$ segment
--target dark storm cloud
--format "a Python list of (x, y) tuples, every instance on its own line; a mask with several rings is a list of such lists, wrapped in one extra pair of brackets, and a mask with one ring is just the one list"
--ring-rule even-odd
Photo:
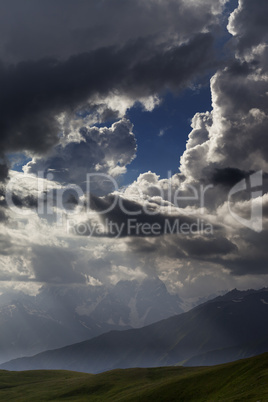
[(216, 168), (216, 170), (212, 176), (212, 182), (215, 186), (219, 184), (226, 187), (232, 187), (239, 182), (244, 179), (249, 177), (253, 172), (244, 172), (236, 168), (232, 168), (229, 167), (221, 169), (220, 168)]
[[(14, 65), (2, 64), (0, 72), (0, 104), (2, 112), (0, 122), (0, 148), (1, 152), (27, 150), (43, 157), (33, 159), (28, 165), (35, 174), (49, 151), (46, 168), (66, 168), (62, 163), (70, 164), (70, 172), (79, 175), (79, 163), (94, 170), (100, 160), (106, 162), (102, 146), (93, 146), (94, 138), (99, 136), (100, 130), (83, 129), (87, 143), (58, 146), (60, 126), (56, 116), (63, 111), (72, 118), (84, 107), (95, 111), (94, 96), (124, 95), (132, 100), (151, 95), (160, 94), (166, 90), (178, 91), (217, 64), (213, 58), (214, 23), (218, 19), (211, 12), (213, 7), (219, 8), (216, 0), (188, 1), (146, 1), (104, 0), (99, 2), (81, 1), (82, 7), (76, 6), (79, 19), (68, 25), (74, 2), (57, 1), (55, 15), (59, 15), (58, 6), (66, 12), (66, 27), (59, 21), (50, 30), (38, 27), (38, 18), (32, 25), (27, 23), (33, 18), (32, 8), (26, 5), (22, 17), (18, 16), (22, 8), (18, 2), (17, 19), (21, 21), (7, 41), (5, 35), (0, 36), (0, 54), (7, 55), (7, 61), (13, 61)], [(236, 53), (211, 79), (212, 102), (213, 112), (197, 113), (193, 120), (187, 148), (181, 160), (181, 172), (174, 184), (184, 182), (197, 187), (204, 184), (215, 186), (206, 195), (204, 219), (214, 222), (212, 235), (202, 235), (193, 230), (189, 235), (177, 234), (165, 236), (163, 226), (167, 219), (172, 227), (177, 218), (182, 223), (193, 224), (198, 205), (187, 200), (183, 206), (191, 215), (169, 216), (159, 210), (163, 205), (157, 186), (150, 186), (150, 181), (145, 182), (149, 195), (138, 202), (121, 200), (126, 212), (117, 204), (108, 212), (100, 214), (113, 204), (115, 196), (100, 198), (91, 196), (91, 208), (102, 217), (120, 226), (133, 218), (137, 224), (160, 224), (160, 235), (147, 236), (142, 233), (128, 233), (126, 225), (120, 235), (136, 257), (152, 256), (152, 264), (164, 257), (189, 263), (198, 277), (199, 262), (227, 269), (234, 275), (267, 274), (267, 229), (260, 234), (243, 227), (242, 223), (232, 218), (227, 203), (230, 188), (245, 178), (248, 189), (232, 198), (232, 210), (238, 215), (248, 220), (251, 210), (250, 199), (252, 190), (248, 178), (251, 173), (267, 169), (268, 155), (267, 129), (268, 123), (267, 82), (268, 50), (263, 45), (267, 37), (267, 1), (240, 0), (239, 7), (230, 20), (229, 28), (234, 37), (228, 49)], [(73, 255), (56, 247), (47, 246), (34, 249), (33, 267), (37, 280), (48, 282), (83, 282), (84, 278), (75, 268)], [(34, 205), (34, 199), (23, 198), (13, 201), (22, 207)], [(102, 119), (115, 118), (115, 112), (106, 108)], [(142, 211), (146, 200), (150, 212), (159, 211), (154, 216)], [(4, 166), (0, 177), (6, 178), (8, 168)], [(113, 237), (110, 230), (98, 236)], [(83, 13), (89, 3), (92, 13)], [(0, 30), (8, 30), (3, 20)], [(85, 162), (88, 154), (91, 158), (87, 166)], [(268, 186), (264, 175), (264, 192)], [(92, 22), (97, 15), (102, 15), (96, 22)], [(69, 172), (62, 181), (69, 181)], [(81, 157), (74, 161), (76, 151)], [(47, 14), (40, 26), (48, 19)], [(267, 204), (263, 210), (266, 217)], [(46, 4), (39, 9), (46, 10)]]
[(53, 180), (63, 183), (74, 183), (78, 184), (84, 188), (88, 174), (97, 172), (95, 178), (99, 184), (98, 173), (106, 174), (111, 173), (112, 169), (119, 169), (118, 174), (135, 158), (137, 148), (135, 136), (132, 132), (133, 125), (126, 119), (122, 119), (114, 123), (110, 128), (106, 127), (99, 128), (97, 127), (82, 127), (80, 130), (81, 141), (71, 142), (64, 146), (60, 145), (55, 148), (49, 157), (45, 158), (36, 158), (26, 165), (25, 170), (30, 174), (38, 174), (39, 170), (46, 174), (53, 171)]
[(28, 195), (24, 197), (22, 197), (14, 193), (13, 195), (12, 193), (12, 201), (15, 206), (20, 208), (24, 207), (25, 208), (37, 208), (38, 204), (38, 199), (32, 195)]
[[(90, 195), (90, 209), (97, 212), (106, 227), (106, 231), (103, 233), (96, 232), (90, 225), (90, 221), (88, 221), (88, 230), (82, 233), (85, 236), (91, 235), (109, 237), (157, 237), (166, 234), (171, 234), (179, 232), (181, 230), (187, 230), (196, 233), (200, 229), (195, 218), (184, 215), (178, 211), (177, 214), (173, 212), (172, 214), (167, 211), (160, 212), (158, 204), (152, 203), (143, 204), (118, 196), (110, 195), (102, 198)], [(79, 234), (80, 228), (80, 223), (76, 228), (76, 233)], [(203, 226), (207, 225), (203, 221)], [(215, 230), (220, 228), (215, 226)]]
[[(214, 65), (212, 58), (212, 39), (219, 25), (219, 16), (222, 9), (223, 1), (205, 0), (202, 4), (175, 0), (159, 1), (155, 0), (141, 1), (103, 0), (97, 3), (92, 0), (62, 0), (42, 2), (30, 0), (26, 3), (16, 0), (7, 1), (1, 0), (0, 5), (0, 80), (1, 91), (0, 96), (1, 117), (0, 122), (0, 157), (11, 151), (29, 151), (35, 154), (47, 154), (59, 141), (60, 126), (56, 116), (63, 111), (72, 115), (75, 111), (89, 102), (91, 107), (95, 109), (89, 98), (97, 94), (106, 95), (112, 92), (125, 95), (135, 100), (140, 97), (158, 93), (168, 88), (177, 91), (186, 85), (199, 74), (203, 74), (206, 70)], [(115, 112), (106, 107), (100, 119), (109, 119), (115, 116)], [(0, 179), (7, 179), (7, 168), (4, 163), (0, 173)]]
[(267, 245), (268, 231), (264, 229), (261, 233), (257, 233), (247, 229), (243, 229), (240, 231), (240, 235), (243, 240), (243, 243), (236, 258), (226, 259), (225, 264), (226, 268), (230, 269), (232, 274), (237, 276), (246, 275), (268, 275), (268, 252)]
[(8, 177), (8, 168), (7, 164), (1, 163), (0, 166), (0, 182), (1, 182), (5, 181)]
[[(25, 196), (22, 192), (19, 194), (13, 191), (9, 195), (11, 199), (11, 202), (15, 207), (20, 208), (25, 208), (36, 209), (38, 205), (38, 198), (31, 194), (25, 194)], [(6, 213), (8, 208), (6, 196), (6, 190), (4, 186), (0, 187), (0, 222), (7, 219)]]
[(239, 7), (233, 14), (230, 20), (229, 25), (229, 29), (234, 36), (235, 34), (237, 50), (241, 53), (247, 52), (251, 52), (251, 48), (254, 46), (258, 46), (261, 42), (262, 43), (268, 39), (268, 22), (267, 18), (268, 10), (268, 4), (266, 0), (259, 0), (256, 2), (249, 0), (239, 0)]
[(139, 254), (153, 253), (155, 258), (161, 258), (165, 256), (169, 258), (174, 258), (180, 260), (187, 259), (211, 262), (218, 264), (223, 264), (225, 258), (229, 255), (236, 255), (238, 250), (236, 245), (224, 237), (219, 233), (215, 233), (209, 236), (205, 236), (193, 233), (190, 235), (177, 234), (150, 239), (148, 238), (140, 239), (142, 238), (131, 238), (128, 243), (131, 250)]
[(181, 238), (180, 244), (183, 250), (187, 252), (188, 256), (197, 258), (199, 259), (208, 258), (215, 255), (226, 255), (230, 253), (233, 253), (237, 251), (237, 247), (230, 241), (222, 236), (216, 237), (211, 236), (210, 238), (201, 237), (189, 239)]
[(98, 48), (116, 45), (122, 46), (131, 39), (155, 37), (155, 44), (167, 40), (181, 42), (186, 40), (196, 33), (211, 31), (217, 25), (223, 2), (218, 0), (187, 1), (183, 0), (97, 0), (28, 0), (24, 3), (20, 0), (0, 0), (0, 57), (9, 62), (18, 62), (24, 60), (36, 60), (46, 57), (54, 57), (62, 59), (66, 59), (72, 55), (89, 52)]
[(95, 51), (71, 57), (66, 61), (60, 61), (49, 59), (32, 62), (23, 62), (13, 66), (0, 66), (0, 84), (1, 88), (0, 101), (1, 112), (0, 129), (0, 143), (1, 151), (17, 151), (25, 149), (37, 153), (44, 153), (58, 142), (59, 126), (56, 115), (63, 111), (72, 113), (82, 104), (87, 102), (92, 95), (99, 94), (106, 95), (115, 90), (134, 98), (157, 93), (166, 89), (178, 90), (186, 85), (195, 75), (203, 72), (212, 65), (211, 56), (213, 40), (211, 34), (198, 34), (187, 44), (166, 50), (163, 46), (151, 48), (150, 43), (143, 40), (135, 41), (122, 49), (110, 48), (99, 49)]

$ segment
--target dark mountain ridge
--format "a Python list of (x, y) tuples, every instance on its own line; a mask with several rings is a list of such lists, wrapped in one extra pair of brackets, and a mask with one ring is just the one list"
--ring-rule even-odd
[[(142, 328), (108, 332), (90, 340), (55, 350), (44, 352), (33, 357), (17, 359), (1, 365), (0, 368), (9, 370), (42, 369), (64, 369), (87, 372), (96, 373), (117, 368), (168, 366), (182, 364), (186, 365), (194, 359), (195, 364), (202, 364), (206, 355), (206, 364), (214, 364), (215, 358), (221, 361), (223, 355), (225, 361), (232, 361), (239, 357), (248, 357), (258, 353), (259, 348), (263, 351), (268, 350), (268, 289), (262, 289), (257, 291), (253, 290), (242, 292), (235, 290), (216, 298), (197, 307), (186, 313), (180, 314)], [(224, 349), (233, 351), (227, 357), (222, 351)], [(209, 360), (210, 354), (214, 354), (213, 359)]]
[(45, 350), (58, 348), (92, 338), (109, 331), (141, 327), (182, 312), (182, 300), (176, 295), (169, 294), (164, 283), (157, 278), (140, 281), (121, 281), (113, 286), (45, 286), (35, 297), (22, 294), (6, 303), (0, 304), (0, 362), (27, 355), (33, 355)]

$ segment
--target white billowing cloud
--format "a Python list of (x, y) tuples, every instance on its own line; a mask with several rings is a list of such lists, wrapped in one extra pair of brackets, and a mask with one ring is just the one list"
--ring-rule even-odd
[(135, 181), (124, 190), (124, 196), (130, 199), (138, 201), (147, 200), (155, 200), (156, 202), (159, 197), (163, 201), (172, 201), (168, 197), (169, 193), (173, 194), (173, 190), (177, 190), (180, 184), (180, 180), (177, 174), (168, 179), (160, 179), (160, 176), (150, 171), (147, 172), (139, 175), (136, 181)]
[(42, 171), (46, 175), (51, 172), (55, 180), (62, 183), (74, 183), (84, 188), (88, 173), (98, 175), (105, 174), (113, 177), (117, 177), (126, 172), (126, 166), (135, 158), (137, 147), (135, 137), (132, 131), (133, 127), (129, 120), (124, 118), (108, 127), (99, 128), (97, 127), (82, 127), (80, 130), (80, 137), (64, 145), (57, 146), (52, 152), (51, 156), (47, 158), (35, 158), (24, 167), (25, 174), (37, 174)]
[(74, 115), (70, 113), (66, 112), (61, 113), (58, 117), (62, 134), (61, 140), (61, 144), (65, 145), (72, 141), (78, 141), (81, 137), (79, 131), (82, 127), (91, 127), (98, 124), (108, 123), (107, 122), (121, 119), (125, 117), (127, 111), (138, 104), (144, 111), (151, 111), (161, 103), (161, 99), (156, 95), (151, 95), (138, 98), (134, 98), (125, 94), (113, 92), (106, 96), (95, 95), (91, 97), (89, 101), (83, 105), (80, 105), (80, 109)]
[(188, 142), (187, 140), (186, 148), (189, 149), (193, 148), (198, 145), (202, 145), (204, 143), (209, 139), (208, 135), (208, 131), (210, 127), (212, 124), (212, 118), (211, 113), (207, 112), (205, 113), (196, 113), (192, 120), (191, 125), (193, 129), (189, 135)]
[(123, 118), (125, 115), (128, 109), (132, 108), (136, 104), (140, 104), (145, 111), (151, 111), (161, 103), (160, 98), (156, 95), (152, 95), (147, 97), (143, 97), (135, 99), (133, 99), (123, 94), (119, 94), (113, 93), (106, 96), (97, 96), (93, 97), (91, 101), (94, 105), (117, 112), (118, 112), (119, 117)]
[(247, 274), (239, 276), (230, 275), (230, 271), (219, 265), (206, 262), (191, 261), (180, 263), (170, 259), (168, 260), (163, 260), (161, 264), (158, 268), (159, 278), (165, 282), (169, 290), (179, 294), (181, 298), (195, 301), (201, 297), (205, 298), (209, 295), (213, 295), (217, 296), (217, 293), (222, 291), (227, 292), (228, 290), (236, 288), (241, 289), (259, 289), (264, 287), (268, 280), (268, 275), (253, 275)]
[(226, 67), (218, 71), (211, 79), (212, 104), (213, 108), (211, 114), (197, 114), (192, 121), (193, 130), (190, 134), (187, 149), (181, 159), (181, 170), (186, 177), (202, 179), (213, 169), (231, 167), (247, 171), (262, 169), (267, 171), (268, 165), (267, 131), (268, 115), (268, 79), (267, 22), (265, 17), (267, 10), (267, 2), (263, 1), (256, 3), (246, 0), (240, 0), (237, 8), (231, 15), (229, 19), (228, 30), (233, 35), (232, 44), (235, 52), (235, 56)]
[(237, 50), (239, 55), (242, 56), (247, 57), (253, 50), (266, 42), (268, 38), (267, 25), (267, 20), (266, 16), (268, 11), (268, 3), (264, 0), (258, 0), (258, 2), (253, 2), (250, 0), (239, 0), (239, 3), (236, 9), (231, 15), (229, 19), (228, 30), (235, 38), (237, 42)]
[[(149, 205), (163, 217), (171, 213), (180, 217), (182, 210), (194, 220), (201, 219), (213, 225), (213, 232), (208, 235), (197, 233), (152, 237), (137, 237), (122, 239), (96, 238), (78, 237), (66, 232), (64, 227), (51, 222), (45, 222), (36, 215), (32, 218), (15, 219), (10, 212), (10, 223), (1, 233), (3, 278), (41, 281), (51, 283), (116, 283), (121, 279), (138, 279), (151, 272), (157, 273), (173, 291), (178, 290), (192, 296), (233, 287), (261, 286), (267, 279), (267, 216), (264, 216), (263, 232), (257, 233), (246, 227), (230, 215), (227, 199), (230, 188), (242, 178), (247, 178), (251, 171), (262, 169), (267, 172), (268, 154), (267, 142), (268, 110), (267, 48), (263, 43), (266, 38), (264, 24), (254, 32), (254, 28), (267, 6), (263, 1), (258, 4), (243, 0), (230, 19), (229, 30), (233, 35), (234, 57), (214, 75), (211, 81), (213, 108), (211, 112), (197, 113), (192, 120), (192, 128), (186, 149), (181, 159), (180, 173), (164, 180), (150, 171), (141, 175), (120, 195), (125, 199), (138, 202), (143, 206)], [(25, 172), (35, 174), (40, 170), (52, 173), (61, 184), (72, 182), (80, 184), (85, 180), (85, 174), (98, 172), (117, 176), (123, 173), (136, 154), (136, 143), (131, 124), (123, 118), (109, 128), (90, 127), (90, 122), (100, 122), (96, 115), (79, 133), (81, 120), (75, 123), (64, 139), (48, 158), (35, 158), (25, 167)], [(204, 10), (210, 10), (214, 16), (219, 14), (220, 2), (200, 1), (183, 2), (181, 15), (202, 18)], [(95, 102), (100, 108), (118, 111), (120, 117), (134, 102), (116, 95)], [(233, 211), (246, 219), (250, 213), (251, 203), (247, 198), (239, 195), (232, 202)], [(190, 186), (198, 189), (209, 184), (214, 186), (206, 192), (203, 212), (200, 198), (190, 201), (193, 191)], [(180, 28), (180, 34), (172, 36), (180, 42), (184, 41), (190, 29), (185, 22)], [(157, 105), (157, 98), (146, 98), (143, 104), (147, 111)], [(155, 12), (164, 2), (150, 1), (142, 4)], [(78, 211), (78, 222), (86, 221), (88, 217), (84, 211)], [(176, 205), (176, 197), (189, 194), (188, 198)], [(182, 2), (168, 1), (167, 13), (171, 6), (177, 7)], [(263, 203), (267, 214), (267, 194), (258, 200)], [(11, 260), (10, 253), (21, 255), (21, 259)], [(210, 27), (207, 23), (201, 26), (204, 31)], [(23, 188), (20, 195), (28, 192)], [(250, 21), (250, 15), (256, 16)]]
[(215, 76), (212, 81), (212, 93), (214, 106), (213, 123), (211, 130), (211, 138), (208, 156), (208, 160), (218, 162), (223, 166), (230, 166), (245, 170), (256, 169), (267, 169), (268, 155), (266, 132), (268, 114), (267, 103), (267, 99), (268, 83), (265, 78), (265, 74), (254, 71), (250, 72), (246, 75), (233, 72), (232, 68), (222, 71)]
[(129, 268), (124, 266), (112, 266), (110, 278), (111, 284), (115, 285), (121, 280), (135, 280), (140, 281), (144, 280), (147, 276), (139, 267), (135, 270)]
[[(64, 1), (60, 0), (52, 6), (49, 2), (43, 5), (30, 0), (26, 7), (14, 0), (12, 7), (0, 5), (0, 59), (3, 63), (0, 73), (0, 81), (5, 83), (0, 94), (2, 106), (0, 152), (3, 159), (8, 152), (27, 152), (35, 156), (47, 155), (59, 142), (59, 133), (76, 136), (77, 123), (87, 114), (87, 123), (114, 121), (122, 116), (124, 111), (137, 102), (141, 103), (146, 110), (152, 110), (159, 102), (159, 96), (167, 90), (177, 92), (189, 86), (200, 76), (204, 76), (209, 70), (217, 65), (214, 55), (214, 39), (219, 33), (218, 26), (224, 2), (212, 0), (196, 3), (179, 0), (168, 0), (164, 3), (158, 0), (125, 2), (104, 0), (97, 7), (93, 0), (79, 2), (79, 6), (72, 0)], [(0, 175), (3, 180), (7, 178), (8, 168), (5, 162), (0, 168)]]
[(187, 177), (200, 178), (211, 169), (231, 167), (247, 171), (260, 169), (267, 170), (268, 156), (267, 140), (268, 106), (267, 100), (268, 84), (265, 73), (254, 71), (245, 74), (241, 72), (232, 71), (240, 66), (231, 66), (217, 73), (211, 80), (211, 87), (213, 103), (213, 110), (210, 117), (206, 114), (195, 116), (192, 123), (193, 129), (189, 137), (187, 149), (181, 159), (181, 171)]
[(209, 146), (209, 130), (212, 124), (212, 114), (208, 112), (204, 113), (198, 113), (193, 117), (191, 125), (192, 129), (193, 129), (189, 135), (188, 141), (186, 145), (186, 150), (183, 154), (181, 158), (181, 163), (180, 170), (185, 176), (187, 180), (193, 180), (200, 179), (200, 175), (202, 175), (202, 169), (207, 166), (207, 157)]
[[(176, 261), (176, 265), (185, 259), (193, 271), (193, 280), (199, 277), (198, 268), (199, 263), (210, 264), (212, 270), (218, 268), (220, 273), (218, 278), (227, 278), (229, 274), (248, 277), (243, 283), (249, 282), (250, 275), (262, 275), (260, 282), (266, 278), (268, 255), (264, 245), (267, 234), (267, 179), (265, 174), (268, 170), (267, 128), (268, 124), (268, 53), (263, 41), (267, 39), (264, 30), (264, 24), (256, 33), (252, 41), (247, 43), (243, 39), (249, 37), (250, 33), (263, 13), (255, 2), (241, 1), (239, 7), (230, 19), (229, 30), (235, 37), (233, 42), (237, 49), (234, 59), (229, 61), (226, 67), (219, 70), (211, 80), (212, 112), (197, 113), (192, 120), (192, 128), (186, 149), (181, 159), (181, 173), (168, 179), (160, 180), (158, 176), (150, 171), (142, 175), (123, 193), (128, 198), (149, 202), (161, 205), (162, 210), (166, 200), (174, 206), (174, 195), (179, 188), (183, 190), (189, 186), (198, 187), (211, 184), (211, 188), (206, 194), (206, 201), (203, 219), (213, 224), (215, 230), (212, 236), (174, 236), (149, 239), (133, 239), (130, 244), (134, 251), (144, 255), (149, 253), (159, 260), (164, 256)], [(229, 190), (238, 182), (249, 177), (251, 172), (263, 170), (263, 195), (254, 201), (254, 205), (263, 206), (264, 215), (262, 232), (258, 233), (244, 225), (242, 219), (250, 219), (252, 201), (249, 197), (251, 189), (239, 194), (228, 203)], [(184, 209), (195, 218), (200, 217), (197, 204), (185, 204)], [(256, 19), (247, 24), (251, 10)], [(237, 215), (238, 219), (231, 215), (230, 209)], [(185, 283), (181, 276), (177, 283)], [(267, 29), (267, 22), (262, 20)], [(197, 281), (202, 287), (202, 281)]]
[[(39, 175), (24, 173), (11, 170), (9, 173), (9, 180), (4, 190), (6, 200), (8, 204), (8, 207), (14, 211), (20, 211), (18, 207), (23, 206), (23, 199), (32, 197), (33, 202), (38, 199), (42, 197), (42, 194), (51, 192), (54, 190), (60, 189), (61, 185), (55, 181), (48, 179), (41, 170)], [(22, 205), (16, 205), (16, 203), (11, 196), (16, 195), (21, 201)], [(31, 214), (31, 211), (28, 211), (29, 215)], [(27, 211), (25, 211), (25, 215), (27, 215)], [(24, 205), (27, 207), (30, 205)], [(33, 208), (36, 205), (32, 205)]]
[[(134, 280), (141, 280), (147, 276), (137, 265), (137, 261), (128, 251), (124, 241), (115, 242), (110, 239), (102, 238), (101, 243), (98, 238), (88, 236), (80, 237), (72, 233), (72, 219), (77, 223), (88, 220), (89, 214), (83, 209), (77, 209), (69, 213), (60, 209), (60, 205), (55, 203), (52, 209), (54, 214), (51, 218), (49, 213), (42, 213), (40, 208), (25, 206), (23, 202), (19, 205), (7, 207), (8, 221), (5, 225), (0, 225), (0, 242), (1, 246), (0, 261), (0, 282), (7, 283), (14, 281), (19, 292), (18, 283), (23, 283), (22, 291), (32, 294), (31, 285), (26, 285), (33, 283), (34, 293), (45, 283), (50, 284), (89, 284), (93, 286), (108, 285), (114, 284), (123, 279)], [(18, 196), (18, 200), (23, 200), (32, 194), (37, 201), (37, 206), (42, 199), (41, 194), (44, 189), (58, 191), (65, 188), (58, 183), (33, 176), (29, 176), (22, 173), (15, 172), (11, 175), (17, 180), (13, 180), (12, 192)], [(90, 212), (90, 223), (99, 223), (98, 214)]]

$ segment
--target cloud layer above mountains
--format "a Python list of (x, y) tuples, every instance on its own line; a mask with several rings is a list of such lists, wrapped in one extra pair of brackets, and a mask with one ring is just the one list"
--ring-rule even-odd
[[(266, 2), (242, 0), (226, 21), (225, 1), (154, 0), (146, 1), (64, 1), (57, 0), (54, 4), (29, 1), (23, 9), (20, 2), (12, 1), (0, 12), (1, 104), (0, 135), (2, 189), (0, 194), (1, 250), (0, 260), (2, 281), (14, 281), (54, 283), (111, 283), (122, 278), (156, 274), (167, 283), (172, 290), (192, 294), (239, 286), (259, 286), (267, 284), (267, 194), (268, 153), (267, 142), (268, 105), (268, 68)], [(158, 106), (167, 90), (176, 93), (202, 80), (210, 74), (212, 109), (204, 113), (197, 112), (193, 119), (185, 152), (181, 156), (178, 174), (162, 179), (152, 172), (145, 172), (125, 188), (120, 188), (120, 181), (139, 150), (132, 123), (125, 116), (126, 111), (138, 102), (148, 111)], [(167, 220), (170, 229), (177, 220), (188, 225), (197, 223), (207, 230), (163, 234), (163, 226)], [(139, 224), (161, 225), (160, 233), (130, 233), (126, 230), (128, 221), (134, 217)], [(15, 152), (28, 156), (23, 172), (8, 171), (8, 155)], [(249, 222), (252, 203), (250, 184), (259, 190), (254, 204), (259, 213), (253, 222)], [(225, 59), (221, 54), (218, 38), (225, 35), (226, 24), (231, 37), (225, 47)], [(87, 173), (94, 176), (95, 194), (85, 195)], [(16, 200), (15, 208), (7, 208), (6, 186)], [(230, 198), (230, 191), (241, 181), (247, 190), (238, 191)], [(64, 205), (55, 201), (66, 189), (67, 199)], [(98, 229), (107, 219), (114, 224), (98, 233)], [(42, 199), (44, 208), (51, 207), (51, 214), (37, 209)], [(106, 174), (118, 182), (105, 180)], [(252, 177), (261, 177), (259, 181), (252, 182)], [(44, 176), (37, 181), (40, 171)], [(78, 227), (87, 229), (75, 232)], [(251, 176), (260, 171), (260, 176)]]

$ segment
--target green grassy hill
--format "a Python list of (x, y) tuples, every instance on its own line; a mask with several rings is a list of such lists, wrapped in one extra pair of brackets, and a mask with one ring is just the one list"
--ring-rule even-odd
[(0, 371), (0, 401), (6, 401), (83, 401), (112, 401), (116, 402), (123, 401), (140, 402), (152, 401), (157, 402), (188, 401), (248, 401), (261, 402), (268, 401), (268, 353), (252, 358), (217, 366), (192, 368), (176, 367), (149, 368), (137, 369), (116, 370), (96, 375), (64, 371), (34, 371), (16, 372)]

